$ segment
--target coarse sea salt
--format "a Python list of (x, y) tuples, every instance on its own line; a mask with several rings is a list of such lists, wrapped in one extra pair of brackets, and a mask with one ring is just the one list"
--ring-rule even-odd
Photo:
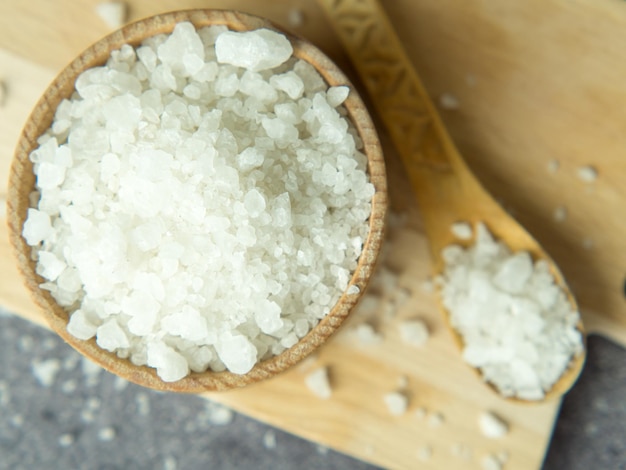
[(229, 370), (244, 375), (257, 363), (290, 348), (331, 310), (344, 292), (359, 293), (350, 282), (367, 235), (374, 186), (370, 183), (362, 144), (341, 103), (350, 95), (349, 87), (329, 87), (311, 64), (295, 57), (287, 37), (267, 29), (245, 32), (228, 31), (223, 25), (196, 29), (189, 23), (179, 23), (171, 34), (147, 38), (137, 49), (127, 45), (112, 53), (106, 65), (86, 70), (76, 79), (76, 93), (58, 106), (53, 123), (30, 156), (37, 179), (22, 234), (30, 247), (45, 289), (71, 314), (67, 330), (82, 341), (95, 337), (98, 345), (137, 365), (153, 366), (164, 381), (177, 381), (192, 372)]
[(439, 281), (442, 301), (450, 316), (450, 323), (461, 336), (464, 344), (463, 357), (466, 362), (480, 370), (485, 381), (492, 383), (503, 396), (512, 396), (527, 400), (541, 400), (569, 366), (573, 358), (583, 351), (583, 338), (577, 327), (580, 316), (572, 307), (564, 291), (556, 284), (547, 261), (533, 261), (528, 252), (512, 253), (506, 245), (494, 239), (484, 224), (478, 223), (475, 228), (474, 244), (467, 248), (456, 245), (447, 246), (442, 254), (445, 261), (445, 270)]

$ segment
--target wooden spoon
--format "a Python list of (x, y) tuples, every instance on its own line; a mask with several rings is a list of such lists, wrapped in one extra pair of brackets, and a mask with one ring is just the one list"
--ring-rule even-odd
[(325, 342), (328, 338), (343, 322), (366, 288), (379, 252), (383, 233), (387, 199), (386, 173), (379, 140), (370, 117), (359, 95), (339, 68), (319, 50), (308, 42), (285, 33), (292, 44), (295, 56), (312, 64), (331, 86), (349, 85), (351, 92), (344, 105), (364, 144), (364, 151), (368, 159), (368, 173), (375, 188), (369, 225), (370, 229), (357, 268), (348, 286), (358, 287), (356, 294), (346, 292), (323, 320), (293, 346), (277, 356), (259, 363), (248, 373), (241, 375), (225, 372), (193, 373), (176, 382), (163, 382), (151, 367), (137, 366), (99, 347), (94, 340), (82, 341), (67, 333), (68, 313), (56, 303), (49, 292), (39, 288), (44, 279), (37, 275), (30, 248), (20, 234), (30, 205), (29, 196), (34, 189), (35, 179), (29, 155), (37, 146), (37, 140), (50, 126), (57, 106), (64, 99), (73, 95), (75, 78), (86, 69), (104, 64), (112, 51), (118, 49), (125, 44), (138, 45), (146, 38), (161, 33), (170, 33), (178, 22), (189, 21), (198, 28), (210, 25), (225, 25), (234, 30), (250, 30), (264, 28), (279, 30), (277, 26), (265, 19), (232, 11), (204, 10), (188, 10), (169, 13), (144, 19), (124, 27), (92, 45), (67, 66), (55, 79), (37, 104), (27, 121), (18, 142), (10, 173), (7, 211), (10, 238), (19, 267), (24, 277), (26, 285), (52, 329), (77, 350), (111, 372), (138, 384), (155, 389), (185, 392), (198, 392), (210, 390), (224, 390), (244, 386), (272, 377), (300, 361)]
[[(576, 302), (557, 266), (534, 238), (499, 205), (482, 186), (469, 169), (454, 145), (423, 86), (385, 12), (377, 0), (319, 0), (328, 15), (371, 97), (405, 166), (415, 192), (429, 242), (435, 274), (443, 273), (444, 263), (441, 254), (443, 248), (453, 243), (459, 244), (450, 229), (454, 222), (466, 221), (474, 225), (482, 220), (495, 237), (503, 241), (514, 251), (528, 251), (535, 260), (542, 259), (548, 262), (557, 283), (565, 292), (574, 310), (578, 311)], [(567, 392), (575, 382), (584, 364), (585, 356), (584, 351), (573, 358), (570, 365), (544, 399), (556, 398)], [(448, 314), (442, 306), (446, 321), (459, 347), (463, 348), (462, 338), (450, 324)], [(576, 327), (583, 333), (582, 320)]]

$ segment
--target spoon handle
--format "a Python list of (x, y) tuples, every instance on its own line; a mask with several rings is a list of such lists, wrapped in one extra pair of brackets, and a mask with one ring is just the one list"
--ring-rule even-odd
[(378, 112), (404, 165), (418, 201), (435, 262), (442, 247), (453, 240), (448, 236), (450, 224), (462, 218), (475, 223), (479, 218), (502, 210), (491, 199), (473, 175), (458, 152), (446, 130), (389, 19), (378, 0), (319, 0), (346, 49)]

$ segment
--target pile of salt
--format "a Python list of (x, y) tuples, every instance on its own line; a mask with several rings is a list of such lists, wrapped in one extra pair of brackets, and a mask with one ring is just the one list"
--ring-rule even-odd
[(474, 244), (466, 249), (454, 244), (446, 247), (442, 253), (445, 263), (445, 270), (439, 281), (442, 301), (450, 316), (450, 323), (462, 337), (464, 345), (463, 358), (469, 364), (480, 369), (484, 379), (494, 385), (503, 396), (513, 396), (528, 400), (541, 400), (567, 368), (575, 356), (581, 353), (583, 348), (582, 335), (577, 328), (579, 313), (574, 311), (563, 290), (556, 284), (547, 262), (541, 260), (534, 262), (528, 252), (512, 253), (504, 244), (495, 240), (483, 223), (476, 224)]
[(74, 96), (59, 105), (52, 125), (31, 155), (38, 184), (22, 233), (37, 262), (37, 272), (47, 280), (42, 286), (71, 314), (67, 331), (81, 339), (96, 337), (97, 344), (136, 364), (153, 366), (164, 381), (175, 381), (192, 372), (229, 370), (243, 375), (257, 363), (291, 347), (327, 314), (347, 288), (367, 234), (374, 186), (369, 182), (360, 141), (342, 106), (350, 90), (346, 87), (328, 87), (312, 65), (292, 56), (291, 44), (283, 35), (269, 30), (233, 32), (220, 25), (195, 30), (191, 23), (180, 23), (171, 34), (151, 37), (135, 50), (130, 45), (113, 52), (106, 65), (87, 70), (78, 77)]

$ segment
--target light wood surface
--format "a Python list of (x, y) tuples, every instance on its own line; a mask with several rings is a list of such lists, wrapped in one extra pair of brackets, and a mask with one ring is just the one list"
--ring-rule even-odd
[[(456, 96), (460, 108), (441, 111), (454, 142), (480, 180), (552, 255), (576, 293), (588, 331), (603, 333), (626, 345), (626, 305), (622, 291), (626, 266), (626, 220), (621, 216), (626, 198), (626, 188), (621, 181), (626, 175), (626, 62), (626, 3), (616, 0), (529, 0), (525, 2), (462, 2), (451, 0), (390, 0), (383, 4), (434, 102), (445, 92)], [(314, 361), (262, 384), (238, 391), (206, 395), (258, 419), (387, 468), (480, 468), (484, 454), (506, 450), (510, 456), (505, 469), (539, 469), (559, 404), (514, 405), (494, 397), (460, 360), (452, 338), (445, 329), (432, 296), (420, 289), (431, 270), (426, 241), (408, 181), (386, 134), (381, 134), (390, 176), (390, 198), (396, 211), (408, 214), (406, 229), (391, 231), (387, 265), (399, 274), (399, 284), (413, 293), (394, 319), (386, 320), (381, 310), (379, 325), (386, 339), (376, 347), (359, 347), (344, 330), (322, 349)], [(0, 111), (0, 176), (6, 181), (11, 157), (22, 123), (49, 82), (72, 58), (109, 31), (94, 12), (95, 1), (0, 1), (0, 75), (7, 84), (7, 99)], [(291, 0), (264, 2), (215, 0), (211, 7), (236, 8), (263, 15), (288, 27), (289, 10), (301, 7), (305, 23), (295, 31), (311, 40), (343, 66), (347, 59), (321, 10), (314, 2)], [(42, 320), (22, 285), (2, 225), (0, 233), (0, 305), (39, 324)], [(423, 349), (406, 346), (396, 333), (398, 320), (416, 315), (428, 322), (433, 334)], [(131, 20), (176, 8), (206, 7), (206, 2), (198, 0), (130, 0)], [(334, 395), (328, 400), (316, 399), (303, 384), (306, 372), (319, 365), (329, 366)], [(511, 430), (502, 440), (488, 440), (477, 428), (477, 415), (489, 408), (509, 422)], [(392, 417), (385, 407), (381, 396), (396, 389), (400, 376), (408, 377), (409, 410), (404, 416)], [(586, 185), (575, 176), (578, 166), (593, 164), (599, 171), (598, 181)], [(437, 428), (415, 414), (421, 408), (442, 413), (446, 420)], [(462, 445), (473, 451), (469, 462), (456, 456), (451, 449)], [(568, 218), (557, 223), (552, 216), (558, 206), (568, 207)], [(424, 462), (417, 456), (424, 445), (433, 449), (432, 457)], [(560, 161), (560, 169), (552, 175), (546, 168), (551, 159)]]

